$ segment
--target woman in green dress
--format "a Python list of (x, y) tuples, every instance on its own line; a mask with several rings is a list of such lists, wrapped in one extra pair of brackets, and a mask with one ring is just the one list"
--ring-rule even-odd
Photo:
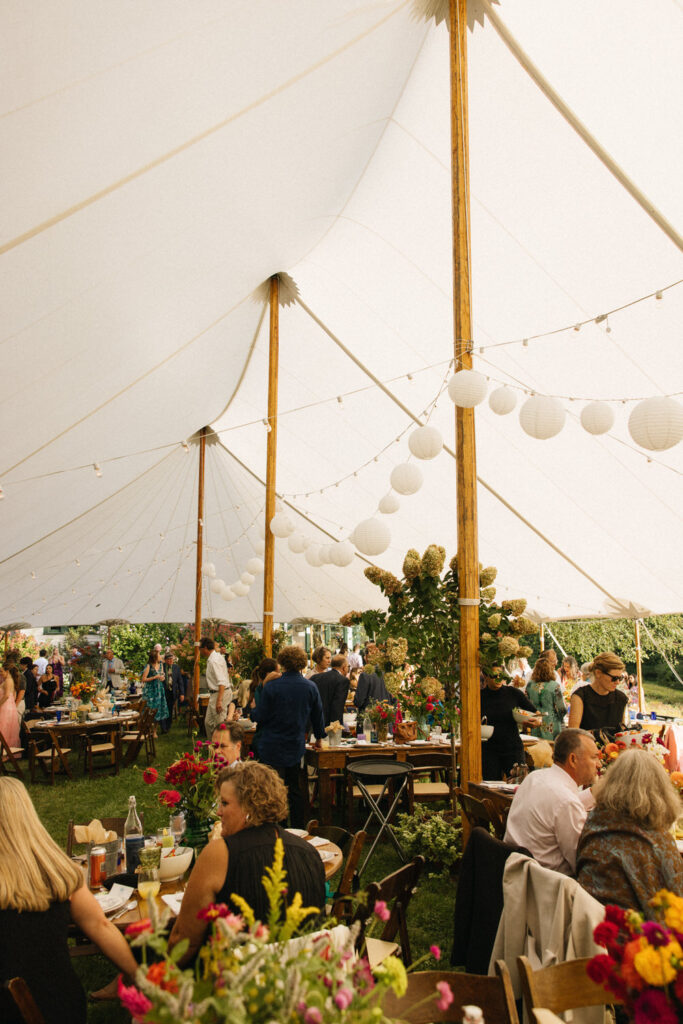
[(547, 659), (540, 658), (536, 663), (530, 680), (527, 686), (526, 693), (530, 701), (543, 716), (543, 722), (541, 726), (530, 730), (533, 735), (541, 739), (554, 740), (562, 729), (567, 711), (563, 698), (561, 685), (557, 682), (553, 668)]

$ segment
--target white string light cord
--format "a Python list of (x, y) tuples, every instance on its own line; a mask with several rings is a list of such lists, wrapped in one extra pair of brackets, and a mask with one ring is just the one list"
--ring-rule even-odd
[(680, 685), (683, 686), (683, 681), (674, 666), (669, 659), (664, 651), (660, 648), (643, 618), (637, 621), (639, 621), (648, 635), (653, 645), (657, 651), (665, 661), (670, 670)]

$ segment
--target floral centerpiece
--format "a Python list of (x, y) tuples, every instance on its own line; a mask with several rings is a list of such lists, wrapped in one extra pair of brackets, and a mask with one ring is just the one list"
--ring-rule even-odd
[(605, 947), (608, 952), (593, 957), (587, 967), (588, 976), (621, 1001), (635, 1024), (676, 1024), (683, 1019), (683, 898), (666, 890), (660, 890), (650, 901), (656, 920), (646, 921), (641, 913), (612, 906), (606, 907), (605, 918), (594, 930), (594, 942)]
[[(157, 797), (161, 804), (176, 813), (184, 813), (186, 820), (185, 843), (196, 848), (204, 847), (215, 819), (216, 781), (219, 771), (228, 765), (224, 755), (217, 752), (209, 741), (196, 741), (192, 752), (186, 752), (169, 766), (163, 779), (173, 788), (160, 790)], [(159, 772), (154, 768), (148, 768), (143, 773), (143, 780), (150, 785), (157, 784)]]
[(388, 733), (388, 726), (394, 720), (395, 712), (394, 706), (387, 700), (370, 703), (363, 712), (364, 717), (369, 719), (375, 728), (378, 734), (378, 740), (382, 742), (386, 741)]
[[(386, 1024), (381, 1002), (390, 990), (400, 997), (407, 992), (407, 974), (401, 961), (391, 955), (374, 969), (354, 952), (355, 929), (335, 929), (293, 938), (304, 922), (317, 915), (317, 908), (303, 907), (299, 893), (285, 912), (283, 894), (286, 889), (283, 843), (276, 841), (274, 865), (267, 869), (263, 882), (268, 898), (269, 912), (267, 923), (256, 922), (250, 906), (237, 897), (231, 897), (242, 913), (232, 914), (226, 905), (210, 905), (198, 915), (210, 923), (210, 933), (193, 969), (181, 969), (177, 963), (188, 947), (185, 939), (169, 953), (164, 933), (169, 911), (158, 917), (154, 900), (150, 904), (151, 919), (131, 924), (126, 931), (132, 946), (141, 949), (142, 963), (136, 973), (134, 987), (119, 982), (119, 998), (138, 1024), (219, 1024), (272, 1024), (285, 1021), (297, 1024)], [(427, 999), (444, 1011), (454, 999), (448, 983), (441, 982)], [(385, 903), (377, 903), (375, 911), (382, 921), (390, 915)], [(156, 955), (155, 963), (147, 964), (147, 949)], [(433, 956), (441, 955), (435, 945), (430, 951)]]
[(78, 700), (83, 704), (89, 704), (97, 694), (98, 684), (94, 679), (84, 680), (72, 683), (69, 689), (70, 696)]
[(340, 744), (343, 730), (343, 725), (337, 719), (325, 727), (325, 731), (328, 737), (331, 746), (337, 746)]

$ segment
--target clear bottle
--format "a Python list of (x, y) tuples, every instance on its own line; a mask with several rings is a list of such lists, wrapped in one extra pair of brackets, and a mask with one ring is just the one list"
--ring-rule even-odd
[(129, 806), (128, 813), (124, 827), (124, 839), (126, 870), (129, 872), (133, 871), (137, 865), (137, 853), (144, 843), (143, 831), (141, 822), (136, 810), (136, 797), (132, 794), (129, 798)]

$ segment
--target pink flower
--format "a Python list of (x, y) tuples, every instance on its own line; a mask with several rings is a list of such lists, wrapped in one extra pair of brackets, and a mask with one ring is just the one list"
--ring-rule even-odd
[(145, 932), (151, 932), (153, 929), (149, 918), (146, 918), (132, 923), (125, 928), (125, 935), (130, 936), (136, 936)]
[(119, 974), (118, 983), (118, 995), (121, 1002), (135, 1020), (139, 1020), (145, 1016), (152, 1007), (151, 1001), (134, 986), (125, 987), (122, 978)]
[(390, 916), (390, 912), (385, 901), (375, 901), (374, 912), (378, 917), (381, 920), (385, 922), (389, 920)]
[(153, 784), (157, 781), (158, 777), (158, 773), (157, 769), (153, 768), (148, 768), (143, 771), (143, 781), (147, 784)]
[(353, 1000), (353, 993), (347, 988), (341, 988), (334, 997), (334, 1002), (341, 1011), (346, 1010)]
[(439, 945), (430, 945), (430, 952), (435, 960), (439, 961), (441, 956), (441, 951)]
[(269, 937), (269, 930), (267, 926), (259, 922), (253, 933), (254, 938), (261, 941), (267, 941)]
[(322, 1024), (322, 1013), (318, 1007), (309, 1007), (304, 1016), (304, 1024)]
[(677, 1014), (663, 991), (656, 989), (648, 989), (639, 995), (634, 1005), (634, 1024), (651, 1024), (655, 1022), (659, 1024), (677, 1024), (678, 1020)]
[(437, 1000), (437, 1008), (441, 1011), (446, 1011), (454, 1000), (453, 994), (449, 984), (443, 980), (437, 983), (436, 987), (441, 996), (441, 998)]

